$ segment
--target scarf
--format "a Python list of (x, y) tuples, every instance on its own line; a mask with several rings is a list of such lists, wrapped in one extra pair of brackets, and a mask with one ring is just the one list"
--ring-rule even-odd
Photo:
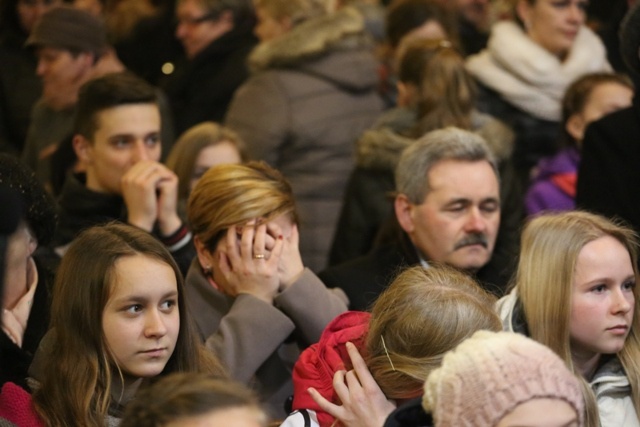
[(579, 77), (587, 73), (611, 71), (611, 67), (607, 61), (605, 47), (597, 36), (587, 26), (582, 26), (566, 59), (561, 62), (557, 57), (529, 38), (525, 32), (515, 23), (507, 21), (495, 24), (486, 50), (469, 58), (466, 65), (469, 72), (482, 84), (499, 93), (504, 100), (534, 117), (545, 120), (558, 122), (561, 118), (561, 100), (567, 87)]

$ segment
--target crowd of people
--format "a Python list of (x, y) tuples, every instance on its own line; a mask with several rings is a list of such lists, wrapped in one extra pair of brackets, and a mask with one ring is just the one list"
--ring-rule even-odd
[(640, 82), (640, 2), (623, 0), (610, 16), (580, 0), (1, 0), (0, 25), (0, 427), (131, 426), (364, 427), (425, 426), (640, 427), (640, 297), (639, 293), (640, 211), (635, 184), (640, 185), (640, 103), (634, 89)]

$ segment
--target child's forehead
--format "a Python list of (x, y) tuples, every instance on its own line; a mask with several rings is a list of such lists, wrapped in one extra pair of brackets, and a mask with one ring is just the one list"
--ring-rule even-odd
[(123, 256), (114, 263), (111, 273), (108, 278), (109, 296), (109, 300), (120, 298), (133, 297), (152, 299), (160, 296), (178, 292), (178, 287), (176, 275), (171, 265), (162, 260), (141, 254)]

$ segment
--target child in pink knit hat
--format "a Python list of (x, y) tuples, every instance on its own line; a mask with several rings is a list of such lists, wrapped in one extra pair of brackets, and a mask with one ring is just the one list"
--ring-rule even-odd
[(445, 356), (441, 367), (432, 372), (426, 381), (422, 407), (433, 414), (436, 427), (505, 427), (510, 426), (551, 427), (582, 427), (584, 406), (579, 381), (567, 368), (564, 362), (550, 349), (520, 334), (505, 332), (478, 331)]

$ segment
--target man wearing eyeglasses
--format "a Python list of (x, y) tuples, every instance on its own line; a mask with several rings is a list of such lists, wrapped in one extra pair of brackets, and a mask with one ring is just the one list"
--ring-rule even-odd
[(164, 84), (173, 112), (176, 131), (181, 133), (192, 126), (206, 120), (221, 121), (235, 90), (248, 77), (248, 70), (245, 64), (245, 59), (257, 42), (252, 32), (255, 21), (251, 0), (178, 0), (176, 10), (177, 27), (176, 36), (184, 46), (185, 58), (175, 66), (175, 70)]

